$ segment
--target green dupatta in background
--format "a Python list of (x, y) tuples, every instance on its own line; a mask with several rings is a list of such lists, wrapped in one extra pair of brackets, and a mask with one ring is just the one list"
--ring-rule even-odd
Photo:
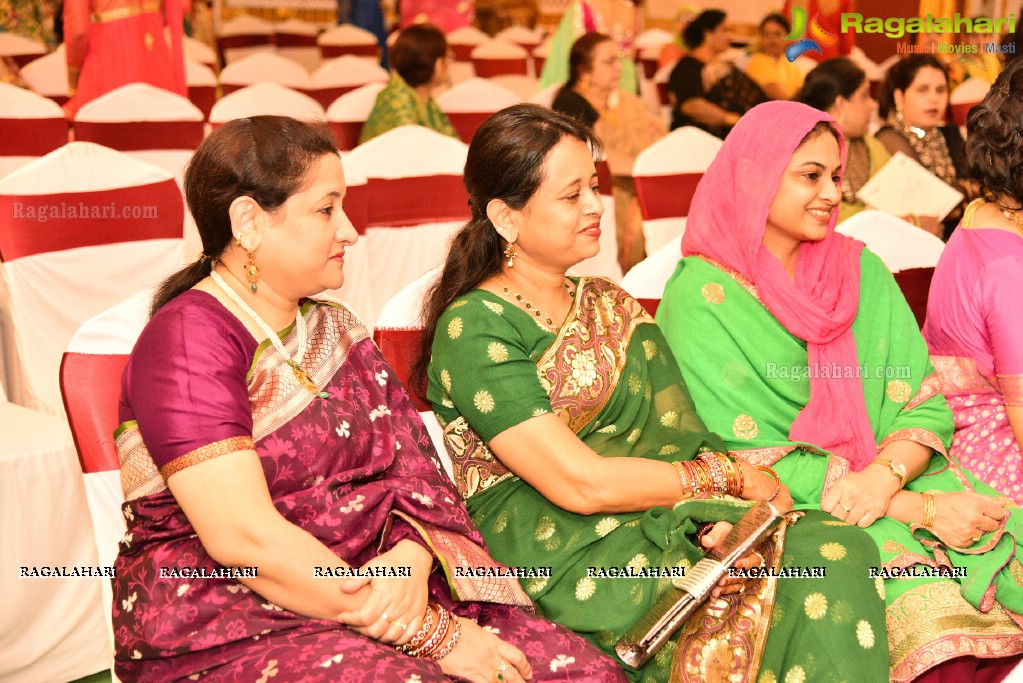
[[(749, 504), (733, 500), (688, 500), (669, 510), (661, 507), (637, 513), (580, 515), (559, 508), (502, 466), (485, 445), (503, 430), (543, 413), (556, 412), (590, 448), (605, 457), (638, 456), (665, 461), (692, 459), (701, 449), (723, 450), (721, 439), (705, 430), (659, 328), (637, 302), (608, 280), (580, 278), (573, 308), (556, 336), (542, 327), (525, 312), (493, 293), (478, 289), (456, 300), (439, 319), (427, 393), (443, 426), (459, 489), (494, 558), (513, 567), (551, 567), (551, 578), (524, 578), (522, 584), (542, 615), (577, 632), (613, 656), (613, 644), (669, 585), (670, 579), (589, 577), (589, 568), (691, 567), (703, 554), (693, 543), (696, 529), (704, 521), (737, 521)], [(887, 658), (880, 584), (867, 577), (867, 567), (878, 564), (877, 551), (863, 532), (818, 511), (810, 513), (786, 532), (784, 554), (767, 551), (771, 566), (826, 567), (827, 579), (791, 579), (754, 581), (741, 599), (709, 605), (670, 643), (640, 671), (626, 669), (633, 681), (704, 680), (784, 680), (840, 681), (855, 669), (858, 681), (887, 681)]]
[[(838, 478), (850, 471), (846, 458), (788, 440), (789, 428), (810, 397), (806, 343), (789, 333), (758, 298), (756, 287), (739, 273), (700, 257), (682, 258), (666, 289), (657, 317), (707, 427), (723, 435), (730, 450), (750, 463), (772, 465), (789, 488), (798, 509), (819, 509), (821, 497)], [(886, 516), (867, 529), (880, 550), (883, 567), (889, 569), (913, 566), (965, 568), (967, 579), (936, 578), (892, 579), (885, 581), (892, 680), (908, 682), (935, 665), (957, 656), (1000, 657), (1023, 652), (1023, 566), (1014, 554), (1015, 538), (1022, 538), (1023, 520), (1015, 508), (1001, 530), (987, 535), (972, 549), (935, 548), (935, 538), (924, 529), (914, 530)], [(936, 450), (927, 472), (905, 487), (913, 492), (974, 490), (993, 496), (999, 495), (944, 455), (954, 424), (916, 322), (891, 274), (877, 256), (865, 249), (861, 254), (860, 299), (852, 329), (858, 350), (858, 367), (817, 368), (817, 372), (860, 372), (870, 422), (879, 450), (894, 440), (912, 440)]]

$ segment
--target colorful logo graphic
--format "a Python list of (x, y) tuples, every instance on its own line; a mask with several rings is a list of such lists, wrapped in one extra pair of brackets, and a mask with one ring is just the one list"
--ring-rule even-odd
[[(822, 28), (818, 19), (819, 15), (815, 14), (807, 26), (807, 15), (805, 9), (798, 7), (791, 8), (792, 16), (792, 31), (785, 39), (791, 42), (785, 52), (788, 62), (793, 62), (800, 56), (809, 51), (816, 51), (821, 55), (821, 46), (831, 47), (837, 44), (838, 36)], [(803, 37), (807, 32), (809, 28), (809, 37)]]

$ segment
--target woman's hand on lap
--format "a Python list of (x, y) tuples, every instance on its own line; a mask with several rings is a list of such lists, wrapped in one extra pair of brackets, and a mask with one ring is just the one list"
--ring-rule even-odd
[(973, 545), (979, 536), (996, 530), (1007, 513), (1003, 503), (996, 499), (970, 491), (960, 491), (935, 494), (935, 516), (933, 526), (934, 532), (947, 544), (965, 548)]
[(899, 480), (882, 468), (876, 467), (848, 474), (838, 479), (821, 501), (821, 509), (851, 524), (866, 528), (885, 515), (893, 497), (900, 491)]
[(458, 618), (461, 628), (460, 640), (449, 654), (438, 661), (444, 673), (450, 676), (459, 676), (475, 683), (494, 683), (498, 673), (502, 674), (504, 683), (521, 683), (532, 678), (532, 672), (526, 656), (517, 648), (484, 629), (469, 619)]

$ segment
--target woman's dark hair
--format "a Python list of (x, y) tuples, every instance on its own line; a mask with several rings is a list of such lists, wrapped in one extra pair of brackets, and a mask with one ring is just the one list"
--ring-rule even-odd
[(716, 30), (725, 20), (726, 15), (723, 11), (716, 9), (708, 9), (699, 14), (694, 20), (687, 25), (683, 32), (682, 38), (685, 43), (691, 50), (699, 47), (704, 43), (706, 33)]
[(836, 57), (821, 62), (807, 74), (802, 89), (795, 99), (816, 109), (826, 111), (831, 107), (839, 96), (849, 99), (863, 85), (867, 74), (848, 57)]
[(416, 87), (429, 83), (433, 78), (437, 59), (446, 56), (448, 47), (444, 33), (433, 24), (412, 24), (401, 30), (390, 52), (390, 62), (392, 67), (410, 87)]
[(611, 37), (605, 34), (594, 32), (584, 34), (573, 43), (569, 55), (569, 78), (564, 87), (573, 88), (578, 82), (580, 77), (592, 70), (593, 62), (593, 54), (597, 46), (607, 41), (612, 41)]
[(971, 109), (967, 117), (966, 159), (968, 177), (978, 182), (985, 198), (993, 201), (1003, 194), (1011, 198), (1014, 207), (1023, 201), (1023, 175), (1018, 171), (1023, 164), (1023, 69), (1023, 60), (1014, 60), (1002, 71), (982, 102)]
[(314, 161), (325, 155), (338, 155), (337, 144), (327, 124), (308, 123), (281, 116), (255, 116), (226, 122), (201, 143), (188, 165), (184, 179), (186, 200), (201, 237), (203, 257), (163, 281), (154, 296), (150, 311), (151, 316), (176, 296), (191, 288), (210, 274), (214, 260), (226, 249), (233, 237), (229, 210), (233, 201), (240, 196), (250, 196), (263, 210), (272, 211), (281, 207), (291, 195), (302, 190), (307, 172)]
[(791, 32), (791, 28), (789, 22), (782, 14), (775, 12), (767, 15), (763, 18), (758, 27), (761, 33), (769, 23), (774, 23), (782, 27), (787, 35)]
[(948, 83), (948, 72), (944, 65), (932, 54), (921, 53), (909, 55), (895, 63), (888, 71), (878, 93), (879, 116), (883, 119), (895, 108), (894, 91), (899, 90), (904, 92), (912, 83), (921, 68), (932, 68), (940, 70), (945, 75), (946, 87)]
[(476, 132), (469, 146), (463, 180), (470, 198), (472, 217), (452, 238), (440, 277), (428, 292), (423, 303), (422, 318), (425, 327), (422, 344), (410, 374), (410, 389), (425, 400), (425, 388), (437, 321), (449, 305), (500, 271), (505, 243), (487, 216), (487, 208), (490, 200), (499, 199), (516, 211), (525, 208), (545, 179), (547, 157), (555, 146), (565, 137), (578, 139), (590, 147), (595, 159), (600, 157), (602, 147), (592, 131), (573, 118), (535, 104), (520, 104), (504, 109), (489, 117)]
[(817, 122), (814, 126), (800, 141), (797, 148), (818, 137), (828, 132), (835, 137), (836, 141), (840, 140), (841, 136), (839, 131), (831, 121), (822, 120)]

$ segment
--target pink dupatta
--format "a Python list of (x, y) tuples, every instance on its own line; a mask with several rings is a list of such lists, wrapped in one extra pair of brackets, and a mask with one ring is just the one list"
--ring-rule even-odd
[[(794, 281), (788, 277), (779, 260), (762, 246), (768, 213), (785, 169), (802, 138), (820, 121), (829, 121), (839, 130), (830, 115), (801, 104), (774, 100), (751, 109), (732, 130), (696, 190), (682, 243), (683, 256), (705, 256), (739, 273), (754, 284), (764, 305), (791, 334), (807, 342), (809, 368), (858, 365), (857, 350), (851, 327), (858, 310), (862, 243), (835, 233), (838, 211), (833, 211), (825, 240), (801, 244)], [(861, 378), (821, 378), (819, 373), (811, 372), (810, 399), (790, 428), (789, 439), (821, 447), (848, 459), (856, 472), (876, 458), (877, 446), (867, 413)], [(846, 147), (843, 135), (839, 135), (841, 161), (845, 163)]]

